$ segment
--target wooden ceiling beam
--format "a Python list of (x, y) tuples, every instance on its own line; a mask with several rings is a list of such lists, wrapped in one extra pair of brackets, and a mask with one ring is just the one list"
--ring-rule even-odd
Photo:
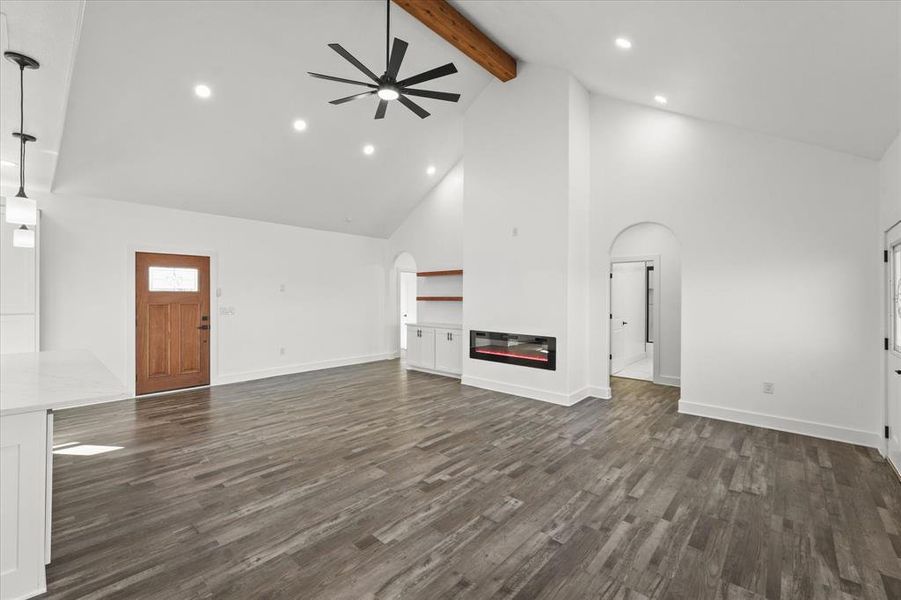
[(506, 82), (516, 77), (516, 59), (501, 48), (445, 0), (392, 0), (398, 5), (500, 80)]

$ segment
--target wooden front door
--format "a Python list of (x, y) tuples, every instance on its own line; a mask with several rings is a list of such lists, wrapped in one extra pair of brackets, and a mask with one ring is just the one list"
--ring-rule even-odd
[(150, 253), (136, 253), (135, 291), (136, 299), (136, 394), (142, 394), (210, 384), (209, 311), (210, 297), (209, 257)]

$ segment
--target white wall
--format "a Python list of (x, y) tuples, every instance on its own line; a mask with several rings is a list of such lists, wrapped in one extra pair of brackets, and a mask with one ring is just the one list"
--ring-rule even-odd
[(566, 280), (567, 314), (566, 347), (567, 393), (571, 402), (577, 401), (589, 395), (609, 398), (609, 388), (589, 389), (588, 340), (588, 320), (590, 312), (589, 290), (590, 258), (589, 246), (590, 176), (590, 98), (588, 93), (574, 77), (568, 77), (568, 133), (569, 191), (568, 218), (568, 259)]
[[(401, 252), (407, 252), (412, 256), (419, 271), (462, 269), (463, 257), (462, 245), (464, 168), (461, 161), (446, 174), (390, 237), (386, 244), (386, 262), (389, 266), (386, 279), (386, 305), (388, 318), (385, 323), (388, 352), (397, 352), (398, 334), (397, 294), (398, 288), (396, 275), (390, 266)], [(421, 302), (417, 305), (419, 322), (462, 323), (462, 304), (454, 302)], [(461, 295), (462, 282), (460, 277), (418, 278), (418, 295)]]
[[(492, 82), (473, 103), (466, 113), (464, 135), (466, 174), (464, 190), (464, 330), (484, 330), (557, 337), (557, 372), (464, 358), (463, 383), (566, 404), (579, 399), (585, 382), (578, 382), (580, 368), (567, 362), (585, 360), (584, 352), (571, 356), (568, 315), (571, 295), (579, 286), (568, 278), (578, 276), (580, 234), (570, 230), (573, 211), (583, 214), (588, 204), (577, 196), (588, 181), (575, 180), (580, 157), (570, 157), (572, 152), (587, 152), (588, 144), (574, 139), (573, 128), (579, 125), (586, 130), (588, 110), (577, 113), (584, 92), (565, 71), (521, 63), (517, 78), (506, 83)], [(587, 298), (572, 300), (587, 307)]]
[(885, 231), (901, 220), (901, 141), (901, 136), (897, 136), (879, 163), (878, 171), (879, 175), (880, 202), (879, 219), (880, 230)]
[(38, 264), (42, 231), (38, 215), (38, 224), (28, 227), (35, 232), (35, 248), (13, 247), (14, 232), (20, 226), (6, 222), (6, 205), (0, 207), (0, 354), (10, 353), (33, 352), (39, 350), (39, 333), (40, 327), (38, 297)]
[[(221, 288), (221, 297), (212, 299), (211, 379), (214, 384), (376, 359), (386, 358), (383, 330), (385, 240), (113, 201), (51, 195), (37, 197), (42, 210), (41, 290), (42, 349), (88, 348), (128, 385), (134, 386), (133, 250), (211, 254), (212, 288)], [(218, 308), (235, 307), (234, 316), (220, 316)]]
[(659, 366), (658, 384), (679, 385), (681, 368), (681, 286), (682, 274), (680, 246), (672, 232), (657, 223), (640, 223), (629, 227), (616, 237), (611, 250), (611, 257), (620, 258), (647, 255), (657, 255), (660, 259), (657, 276), (659, 280), (659, 289), (655, 290), (656, 300), (659, 304), (660, 321), (657, 325), (657, 335), (654, 346), (654, 350)]
[[(592, 383), (607, 386), (606, 374), (608, 253), (615, 234), (634, 222), (655, 221), (672, 228), (682, 248), (682, 321), (681, 410), (881, 447), (883, 401), (880, 393), (882, 328), (879, 255), (876, 162), (601, 97), (592, 99), (592, 361)], [(763, 381), (776, 383), (774, 395), (762, 394)]]

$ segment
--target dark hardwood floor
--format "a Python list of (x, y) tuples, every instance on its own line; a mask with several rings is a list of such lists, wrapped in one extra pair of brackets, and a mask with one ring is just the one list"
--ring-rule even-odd
[(395, 360), (60, 412), (56, 415), (56, 444), (75, 442), (123, 446), (121, 450), (93, 456), (55, 456), (53, 561), (48, 570), (48, 598), (289, 598), (293, 599), (440, 598), (639, 598), (710, 599), (901, 598), (901, 486), (875, 450), (676, 413), (678, 390), (636, 381), (614, 380), (614, 400), (591, 400), (566, 408), (464, 386), (451, 379), (403, 371)]

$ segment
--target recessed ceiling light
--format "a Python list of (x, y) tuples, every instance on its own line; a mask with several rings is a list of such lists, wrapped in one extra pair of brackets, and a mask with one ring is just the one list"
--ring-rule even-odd
[(197, 84), (194, 88), (194, 92), (196, 96), (203, 99), (208, 99), (211, 95), (211, 91), (210, 87), (204, 84)]
[(618, 37), (620, 38), (616, 38), (615, 43), (616, 46), (621, 49), (631, 49), (633, 43), (629, 39), (622, 37)]
[(303, 131), (307, 129), (307, 124), (305, 120), (302, 119), (298, 119), (293, 122), (293, 128), (297, 131)]
[(427, 175), (431, 176), (435, 174), (436, 170), (436, 166), (431, 165), (429, 166), (428, 166), (426, 171)]
[(0, 160), (0, 164), (4, 167), (17, 167), (16, 163), (10, 161), (4, 160)]
[(373, 145), (369, 144), (368, 144), (363, 147), (363, 153), (367, 155), (371, 155), (374, 153), (375, 149)]
[(659, 104), (665, 105), (669, 102), (668, 101), (667, 97), (659, 94), (654, 96), (654, 100)]

